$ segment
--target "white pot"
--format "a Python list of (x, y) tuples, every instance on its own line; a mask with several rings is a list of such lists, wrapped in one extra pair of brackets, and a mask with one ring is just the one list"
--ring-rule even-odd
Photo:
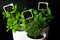
[(40, 34), (44, 37), (40, 39), (35, 39), (29, 38), (26, 34), (26, 40), (44, 40), (46, 36), (46, 33), (44, 33)]
[(15, 32), (11, 32), (13, 33), (13, 40), (25, 40), (26, 38), (26, 32), (24, 31), (16, 31), (16, 34)]

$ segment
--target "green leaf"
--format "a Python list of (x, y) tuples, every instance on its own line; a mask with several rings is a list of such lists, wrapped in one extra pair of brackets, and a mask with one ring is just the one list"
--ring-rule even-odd
[(46, 17), (45, 17), (41, 19), (44, 21), (46, 21)]
[(6, 17), (10, 17), (10, 13), (8, 12), (6, 12)]
[(10, 25), (10, 29), (14, 28), (13, 27), (13, 25)]
[(39, 19), (42, 19), (42, 12), (40, 12), (39, 15)]
[(7, 29), (6, 32), (7, 32), (11, 29)]
[(24, 18), (24, 16), (21, 12), (21, 18)]
[(19, 19), (20, 15), (20, 13), (16, 14), (16, 19)]
[(34, 18), (34, 21), (38, 21), (38, 16), (37, 14)]
[(35, 9), (32, 8), (28, 10), (30, 11), (31, 12)]
[(22, 19), (22, 23), (25, 24), (25, 19)]
[(36, 15), (39, 13), (37, 12), (39, 11), (35, 10), (32, 12)]
[(8, 18), (7, 21), (8, 23), (12, 23), (13, 22), (12, 18)]
[(14, 32), (16, 32), (16, 30), (14, 29), (11, 30)]
[(44, 15), (48, 17), (49, 15), (50, 14), (46, 14)]
[(17, 20), (13, 22), (13, 25), (17, 24)]
[(47, 8), (47, 13), (51, 15), (51, 11), (50, 8)]
[(15, 24), (13, 27), (13, 29), (18, 29), (19, 28), (19, 24)]

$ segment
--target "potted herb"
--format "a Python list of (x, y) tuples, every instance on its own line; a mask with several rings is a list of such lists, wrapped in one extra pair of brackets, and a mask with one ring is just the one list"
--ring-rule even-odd
[[(46, 27), (53, 17), (51, 13), (51, 12), (50, 8), (46, 8), (48, 9), (44, 11), (43, 9), (41, 12), (36, 11), (38, 10), (33, 9), (33, 8), (26, 11), (21, 12), (20, 10), (19, 12), (19, 9), (17, 5), (15, 4), (16, 5), (12, 4), (10, 4), (9, 5), (6, 6), (2, 7), (4, 8), (4, 10), (2, 14), (5, 15), (3, 16), (7, 18), (7, 24), (6, 22), (7, 25), (6, 27), (7, 29), (6, 33), (7, 32), (11, 29), (12, 31), (14, 40), (36, 40), (37, 39), (38, 40), (42, 40), (46, 37), (46, 33), (43, 32), (43, 29)], [(5, 7), (9, 6), (10, 5), (11, 6), (12, 6), (12, 11), (5, 10)], [(27, 15), (25, 14), (29, 14), (29, 16)], [(25, 10), (25, 9), (24, 8), (24, 10)], [(45, 13), (46, 12), (48, 13)], [(26, 17), (27, 17), (27, 18), (26, 19)], [(26, 38), (27, 39), (25, 39), (25, 38)]]
[[(3, 6), (4, 11), (2, 12), (3, 16), (7, 19), (6, 28), (7, 28), (6, 32), (7, 32), (11, 29), (12, 30), (13, 38), (15, 40), (25, 40), (25, 36), (26, 32), (24, 31), (26, 26), (25, 25), (25, 20), (23, 15), (18, 9), (20, 8), (16, 5), (18, 4), (14, 4), (13, 3)], [(11, 11), (9, 7), (11, 6)]]
[[(48, 24), (51, 20), (52, 18), (53, 20), (53, 16), (52, 16), (50, 8), (46, 8), (48, 9), (44, 11), (43, 9), (41, 12), (36, 11), (38, 10), (32, 9), (33, 10), (30, 9), (32, 13), (33, 11), (33, 15), (34, 15), (32, 19), (28, 20), (29, 22), (28, 24), (26, 21), (27, 26), (26, 24), (26, 29), (27, 35), (26, 36), (26, 40), (44, 40), (45, 37), (46, 39), (46, 33), (43, 31), (44, 29)], [(48, 13), (45, 13), (46, 12)]]

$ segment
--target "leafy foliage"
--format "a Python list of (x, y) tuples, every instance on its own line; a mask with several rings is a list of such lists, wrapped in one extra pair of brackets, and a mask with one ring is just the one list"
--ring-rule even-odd
[[(38, 38), (40, 34), (43, 30), (48, 24), (51, 20), (52, 18), (53, 20), (53, 16), (52, 16), (50, 8), (47, 8), (46, 12), (47, 12), (46, 14), (45, 11), (41, 10), (43, 11), (39, 12), (36, 10), (32, 8), (33, 9), (29, 9), (31, 13), (32, 11), (33, 15), (33, 18), (32, 18), (28, 20), (29, 22), (28, 24), (27, 20), (25, 20), (23, 13), (18, 10), (18, 6), (16, 5), (14, 5), (12, 9), (14, 10), (11, 12), (11, 13), (7, 11), (5, 12), (4, 10), (2, 13), (4, 16), (5, 17), (7, 18), (7, 24), (6, 28), (8, 28), (7, 31), (7, 33), (10, 29), (15, 32), (18, 30), (23, 30), (27, 32), (29, 36), (34, 38)], [(27, 8), (23, 9), (26, 10), (26, 9)], [(21, 24), (22, 24), (22, 25), (21, 26)]]
[(33, 18), (28, 21), (30, 22), (25, 24), (27, 24), (26, 29), (27, 32), (29, 37), (30, 36), (32, 38), (39, 38), (41, 32), (43, 32), (43, 30), (48, 24), (51, 20), (52, 18), (53, 20), (53, 17), (51, 13), (50, 8), (47, 8), (47, 13), (44, 12), (46, 11), (42, 12), (44, 11), (39, 12), (36, 10), (31, 11), (33, 12), (34, 16)]
[[(16, 32), (18, 30), (24, 30), (25, 25), (25, 21), (24, 16), (23, 14), (19, 12), (17, 8), (18, 8), (17, 5), (14, 5), (12, 9), (13, 11), (11, 13), (7, 11), (5, 12), (4, 10), (2, 13), (4, 16), (5, 17), (7, 18), (7, 23), (6, 27), (7, 29), (8, 27), (7, 32), (11, 29), (12, 29), (12, 31)], [(21, 21), (23, 26), (24, 24), (23, 28), (20, 24)]]

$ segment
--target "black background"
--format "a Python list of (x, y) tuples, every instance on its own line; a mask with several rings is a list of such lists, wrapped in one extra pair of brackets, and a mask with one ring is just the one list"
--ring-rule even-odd
[(60, 27), (59, 22), (59, 16), (60, 12), (59, 14), (60, 10), (60, 6), (58, 5), (60, 5), (60, 1), (58, 0), (18, 0), (20, 1), (16, 0), (0, 0), (0, 40), (13, 40), (11, 29), (10, 31), (6, 33), (6, 19), (3, 20), (3, 14), (2, 16), (3, 7), (2, 9), (3, 6), (8, 4), (11, 3), (16, 3), (20, 5), (21, 7), (21, 9), (19, 10), (23, 11), (23, 7), (28, 7), (28, 9), (32, 7), (33, 8), (37, 9), (37, 3), (40, 1), (49, 2), (49, 6), (51, 9), (52, 13), (54, 17), (54, 18), (50, 24), (49, 35), (47, 40), (59, 40), (60, 39), (59, 36), (60, 29), (59, 31), (60, 28), (58, 27)]

